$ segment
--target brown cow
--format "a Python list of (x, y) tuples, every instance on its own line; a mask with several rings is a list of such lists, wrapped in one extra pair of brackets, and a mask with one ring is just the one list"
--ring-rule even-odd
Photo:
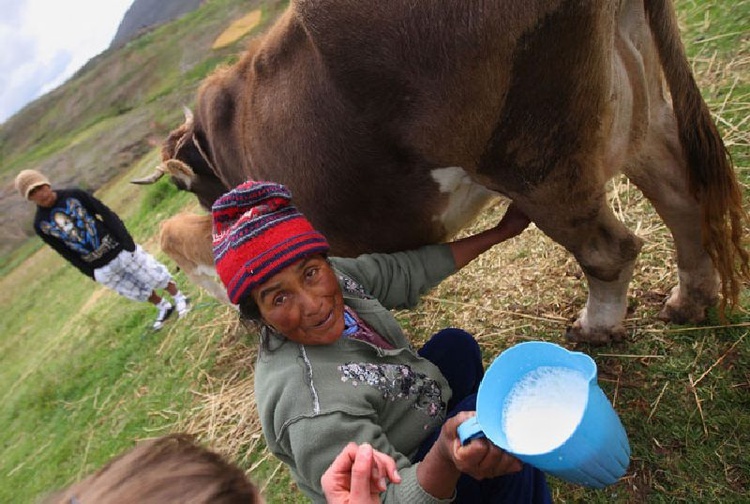
[(218, 282), (211, 245), (212, 219), (211, 215), (201, 215), (186, 213), (180, 213), (160, 223), (160, 245), (165, 254), (172, 258), (175, 262), (192, 282), (203, 288), (222, 303), (233, 306), (229, 300), (226, 291), (223, 286)]
[(366, 251), (392, 251), (444, 240), (469, 221), (490, 194), (502, 194), (514, 200), (542, 231), (573, 253), (585, 273), (589, 287), (588, 302), (568, 334), (572, 339), (604, 342), (622, 337), (628, 285), (642, 242), (615, 217), (605, 198), (605, 183), (621, 171), (644, 192), (672, 232), (680, 278), (660, 316), (680, 323), (701, 321), (721, 290), (725, 301), (735, 304), (744, 278), (748, 278), (748, 255), (740, 242), (745, 218), (741, 193), (724, 145), (691, 73), (680, 38), (673, 7), (668, 0), (616, 0), (589, 2), (566, 0), (507, 1), (365, 2), (354, 0), (294, 0), (268, 33), (253, 43), (239, 61), (208, 76), (198, 93), (196, 115), (171, 134), (163, 148), (164, 170), (178, 168), (177, 184), (194, 192), (206, 209), (223, 192), (248, 178), (279, 181), (291, 187), (297, 205), (331, 241), (334, 253), (351, 255)]

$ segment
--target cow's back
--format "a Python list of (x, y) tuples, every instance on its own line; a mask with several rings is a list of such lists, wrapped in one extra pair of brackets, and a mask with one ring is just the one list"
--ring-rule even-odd
[[(607, 7), (567, 2), (493, 2), (481, 9), (476, 3), (414, 2), (326, 2), (324, 9), (318, 2), (300, 1), (295, 3), (237, 72), (250, 82), (239, 94), (235, 86), (222, 88), (222, 100), (233, 94), (234, 110), (244, 114), (233, 122), (230, 145), (243, 145), (243, 153), (228, 153), (219, 165), (246, 163), (253, 178), (274, 180), (289, 185), (299, 206), (330, 239), (336, 250), (348, 253), (397, 250), (443, 240), (474, 216), (484, 200), (471, 191), (472, 199), (452, 198), (436, 176), (448, 169), (460, 169), (471, 182), (517, 199), (549, 180), (555, 187), (585, 167), (584, 163), (560, 165), (559, 159), (599, 155), (604, 148), (599, 119), (604, 113), (609, 92), (612, 21)], [(458, 219), (447, 207), (468, 209)], [(442, 219), (447, 213), (453, 217), (450, 227)]]

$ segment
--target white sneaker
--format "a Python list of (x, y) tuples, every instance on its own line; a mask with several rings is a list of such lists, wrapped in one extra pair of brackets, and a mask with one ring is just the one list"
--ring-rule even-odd
[(167, 308), (160, 308), (158, 313), (157, 318), (152, 326), (154, 330), (158, 330), (162, 328), (166, 320), (171, 316), (175, 309), (173, 305), (169, 304)]
[(190, 310), (189, 299), (186, 297), (184, 297), (175, 301), (177, 312), (178, 310), (178, 318), (183, 318)]

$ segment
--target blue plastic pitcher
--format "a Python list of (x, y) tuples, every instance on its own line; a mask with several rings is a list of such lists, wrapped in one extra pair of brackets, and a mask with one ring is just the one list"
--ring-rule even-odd
[[(596, 364), (589, 356), (580, 352), (572, 352), (556, 344), (544, 342), (525, 342), (511, 347), (499, 355), (487, 370), (478, 390), (476, 416), (462, 423), (458, 429), (459, 438), (465, 443), (477, 437), (485, 436), (493, 443), (522, 461), (563, 480), (590, 487), (601, 488), (616, 482), (624, 475), (629, 464), (630, 448), (626, 432), (612, 405), (598, 385)], [(588, 393), (580, 420), (567, 439), (557, 446), (543, 453), (521, 453), (510, 449), (502, 419), (502, 415), (509, 395), (517, 383), (542, 367), (578, 371), (588, 382)]]

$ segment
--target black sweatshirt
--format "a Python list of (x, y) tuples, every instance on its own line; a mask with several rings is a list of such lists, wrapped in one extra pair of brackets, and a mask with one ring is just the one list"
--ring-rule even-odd
[(57, 200), (52, 208), (37, 207), (34, 223), (35, 232), (48, 244), (63, 257), (89, 277), (94, 278), (94, 270), (107, 264), (123, 250), (133, 251), (136, 247), (133, 239), (118, 216), (98, 199), (83, 190), (75, 189), (56, 190)]

